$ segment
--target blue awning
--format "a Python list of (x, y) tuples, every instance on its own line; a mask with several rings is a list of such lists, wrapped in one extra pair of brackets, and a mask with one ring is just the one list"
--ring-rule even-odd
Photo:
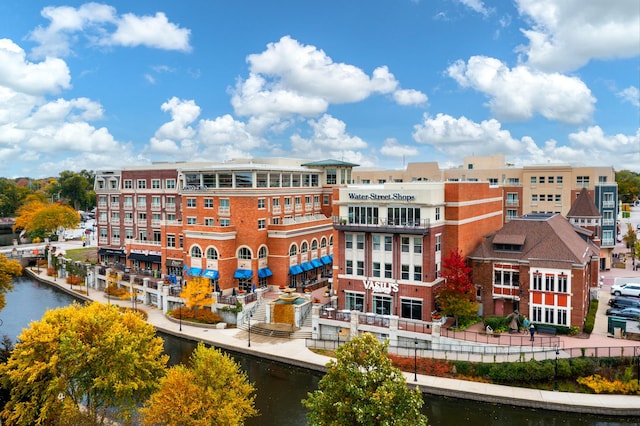
[(329, 257), (331, 261), (332, 263), (334, 258), (333, 254), (330, 254)]
[(311, 263), (307, 262), (304, 262), (300, 265), (303, 271), (308, 271), (312, 269), (313, 269), (313, 265)]
[(258, 270), (258, 277), (260, 278), (264, 278), (269, 277), (273, 275), (272, 271), (267, 267), (266, 267)]
[(319, 261), (321, 260), (316, 259), (312, 259), (311, 262), (312, 265), (316, 268), (322, 267), (324, 265)]
[(202, 275), (203, 277), (211, 279), (218, 279), (219, 277), (219, 272), (216, 270), (214, 270), (206, 269)]
[(328, 256), (322, 256), (321, 258), (321, 262), (326, 265), (331, 264), (332, 262), (331, 258)]
[(187, 274), (193, 276), (200, 276), (202, 272), (202, 270), (201, 268), (193, 267), (192, 268), (191, 267), (187, 273)]
[(292, 275), (296, 275), (302, 273), (303, 271), (300, 265), (295, 265), (290, 267), (290, 274)]
[(184, 265), (183, 270), (183, 271), (187, 271), (189, 267), (188, 265)]
[(237, 269), (235, 272), (233, 277), (237, 279), (249, 279), (253, 276), (252, 270), (241, 269)]

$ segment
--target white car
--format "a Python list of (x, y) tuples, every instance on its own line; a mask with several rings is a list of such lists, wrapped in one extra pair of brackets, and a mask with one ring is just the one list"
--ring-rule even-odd
[(640, 283), (628, 283), (620, 285), (613, 285), (611, 289), (611, 294), (618, 296), (629, 296), (640, 297)]

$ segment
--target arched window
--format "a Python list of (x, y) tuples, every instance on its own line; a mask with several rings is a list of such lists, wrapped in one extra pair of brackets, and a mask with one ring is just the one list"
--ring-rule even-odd
[(290, 246), (289, 255), (289, 256), (293, 256), (297, 255), (297, 247), (295, 243)]
[(263, 259), (267, 258), (268, 254), (267, 248), (266, 246), (262, 246), (261, 248), (260, 246), (258, 257), (259, 259)]
[(301, 244), (301, 248), (300, 252), (302, 253), (306, 253), (308, 250), (308, 243), (306, 241)]
[(333, 246), (333, 236), (330, 236), (329, 243), (330, 246)]
[(316, 251), (318, 247), (318, 241), (315, 239), (313, 239), (311, 243), (311, 249), (312, 251)]
[(216, 249), (212, 247), (209, 247), (207, 250), (206, 255), (207, 253), (207, 259), (212, 260), (217, 260), (218, 258), (218, 253)]
[(246, 247), (243, 247), (238, 250), (238, 259), (249, 260), (252, 258), (252, 254), (250, 249)]
[(200, 247), (196, 245), (197, 246), (193, 246), (191, 250), (191, 257), (194, 258), (201, 258), (202, 256), (202, 251)]
[(320, 244), (321, 248), (325, 248), (327, 244), (327, 241), (326, 237), (322, 237)]

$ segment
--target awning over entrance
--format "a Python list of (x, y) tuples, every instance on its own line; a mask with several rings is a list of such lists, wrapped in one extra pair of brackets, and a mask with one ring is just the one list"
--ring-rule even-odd
[(188, 270), (187, 274), (193, 276), (200, 276), (202, 272), (202, 269), (197, 267), (193, 267)]
[(267, 267), (266, 267), (258, 270), (258, 277), (260, 278), (264, 278), (269, 277), (273, 275), (272, 271)]
[(238, 269), (237, 269), (234, 274), (234, 278), (239, 279), (250, 279), (252, 276), (253, 275), (252, 270)]
[(295, 265), (290, 267), (290, 274), (292, 275), (296, 275), (302, 273), (303, 271), (300, 265)]
[(130, 253), (128, 257), (131, 260), (135, 260), (148, 262), (157, 263), (161, 263), (161, 256), (157, 255), (146, 255), (142, 253)]
[(320, 259), (323, 264), (327, 265), (332, 263), (332, 261), (329, 256), (325, 256), (327, 255), (323, 256), (322, 255), (321, 259)]
[(318, 268), (322, 267), (323, 265), (319, 259), (313, 259), (312, 258), (311, 263), (313, 266), (313, 267)]
[(114, 255), (123, 257), (127, 256), (124, 250), (118, 249), (100, 248), (98, 251), (99, 256), (100, 255)]
[(300, 265), (303, 271), (308, 271), (314, 268), (312, 264), (309, 262), (304, 262)]
[(216, 270), (214, 270), (206, 269), (202, 275), (203, 277), (211, 279), (218, 279), (219, 277), (219, 272)]

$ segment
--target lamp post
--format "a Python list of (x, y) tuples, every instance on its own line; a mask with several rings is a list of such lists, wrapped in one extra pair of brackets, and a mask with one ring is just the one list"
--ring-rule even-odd
[(417, 338), (414, 338), (414, 382), (417, 382), (417, 353), (418, 343)]
[(248, 320), (248, 347), (251, 347), (251, 321), (252, 315), (253, 314), (249, 313)]
[(558, 363), (559, 349), (557, 346), (556, 349), (555, 356), (556, 354), (555, 363), (555, 378), (554, 391), (558, 391)]
[(182, 301), (180, 302), (179, 311), (179, 331), (182, 332)]

